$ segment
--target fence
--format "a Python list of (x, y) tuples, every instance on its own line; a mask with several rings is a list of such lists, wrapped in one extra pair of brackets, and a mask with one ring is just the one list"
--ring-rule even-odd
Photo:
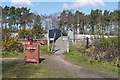
[[(33, 43), (36, 43), (36, 41), (44, 42), (47, 43), (47, 39), (33, 39)], [(17, 39), (23, 43), (21, 44), (27, 44), (28, 39)]]
[[(72, 42), (70, 43), (69, 47), (74, 46), (80, 46), (78, 47), (82, 46), (86, 47), (91, 46), (97, 46), (99, 42), (99, 40), (104, 36), (96, 35), (83, 35), (79, 34), (81, 35), (75, 35), (74, 39), (70, 39), (68, 40)], [(116, 36), (106, 36), (105, 34), (104, 38), (113, 37), (118, 37)]]
[(97, 44), (100, 39), (101, 38), (93, 38), (85, 37), (81, 37), (83, 38), (79, 38), (69, 39), (70, 42), (71, 40), (72, 46), (88, 46), (97, 45)]

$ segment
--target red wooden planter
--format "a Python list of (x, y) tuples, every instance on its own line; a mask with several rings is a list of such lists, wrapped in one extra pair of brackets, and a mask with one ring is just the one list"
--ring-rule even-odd
[(39, 45), (37, 44), (38, 45), (33, 45), (29, 46), (26, 44), (24, 44), (24, 63), (29, 62), (37, 62), (35, 63), (39, 64)]

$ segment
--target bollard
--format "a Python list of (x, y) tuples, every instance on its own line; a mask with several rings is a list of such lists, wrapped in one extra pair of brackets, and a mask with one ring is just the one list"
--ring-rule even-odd
[(86, 45), (86, 49), (90, 48), (89, 47), (89, 38), (87, 36), (86, 40), (87, 38)]

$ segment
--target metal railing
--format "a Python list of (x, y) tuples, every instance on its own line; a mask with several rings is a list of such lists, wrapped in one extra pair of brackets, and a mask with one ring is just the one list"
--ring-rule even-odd
[[(32, 39), (35, 41), (41, 41), (46, 40), (48, 39)], [(16, 40), (23, 41), (21, 40), (25, 41), (29, 39), (27, 39), (18, 39)]]

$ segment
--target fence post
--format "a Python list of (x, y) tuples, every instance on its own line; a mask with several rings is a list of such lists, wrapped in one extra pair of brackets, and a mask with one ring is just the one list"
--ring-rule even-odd
[(54, 42), (56, 34), (55, 32), (54, 34), (54, 39), (52, 44), (51, 53), (53, 50)]
[(49, 52), (49, 46), (50, 42), (49, 33), (49, 29), (47, 32), (47, 40), (48, 50)]
[(77, 37), (77, 35), (76, 33), (74, 38), (75, 42), (75, 46), (77, 43), (77, 39), (76, 41)]
[(69, 52), (69, 38), (67, 36), (67, 52)]
[(89, 39), (90, 38), (86, 37), (87, 41), (86, 42), (86, 49), (90, 48), (89, 47)]

